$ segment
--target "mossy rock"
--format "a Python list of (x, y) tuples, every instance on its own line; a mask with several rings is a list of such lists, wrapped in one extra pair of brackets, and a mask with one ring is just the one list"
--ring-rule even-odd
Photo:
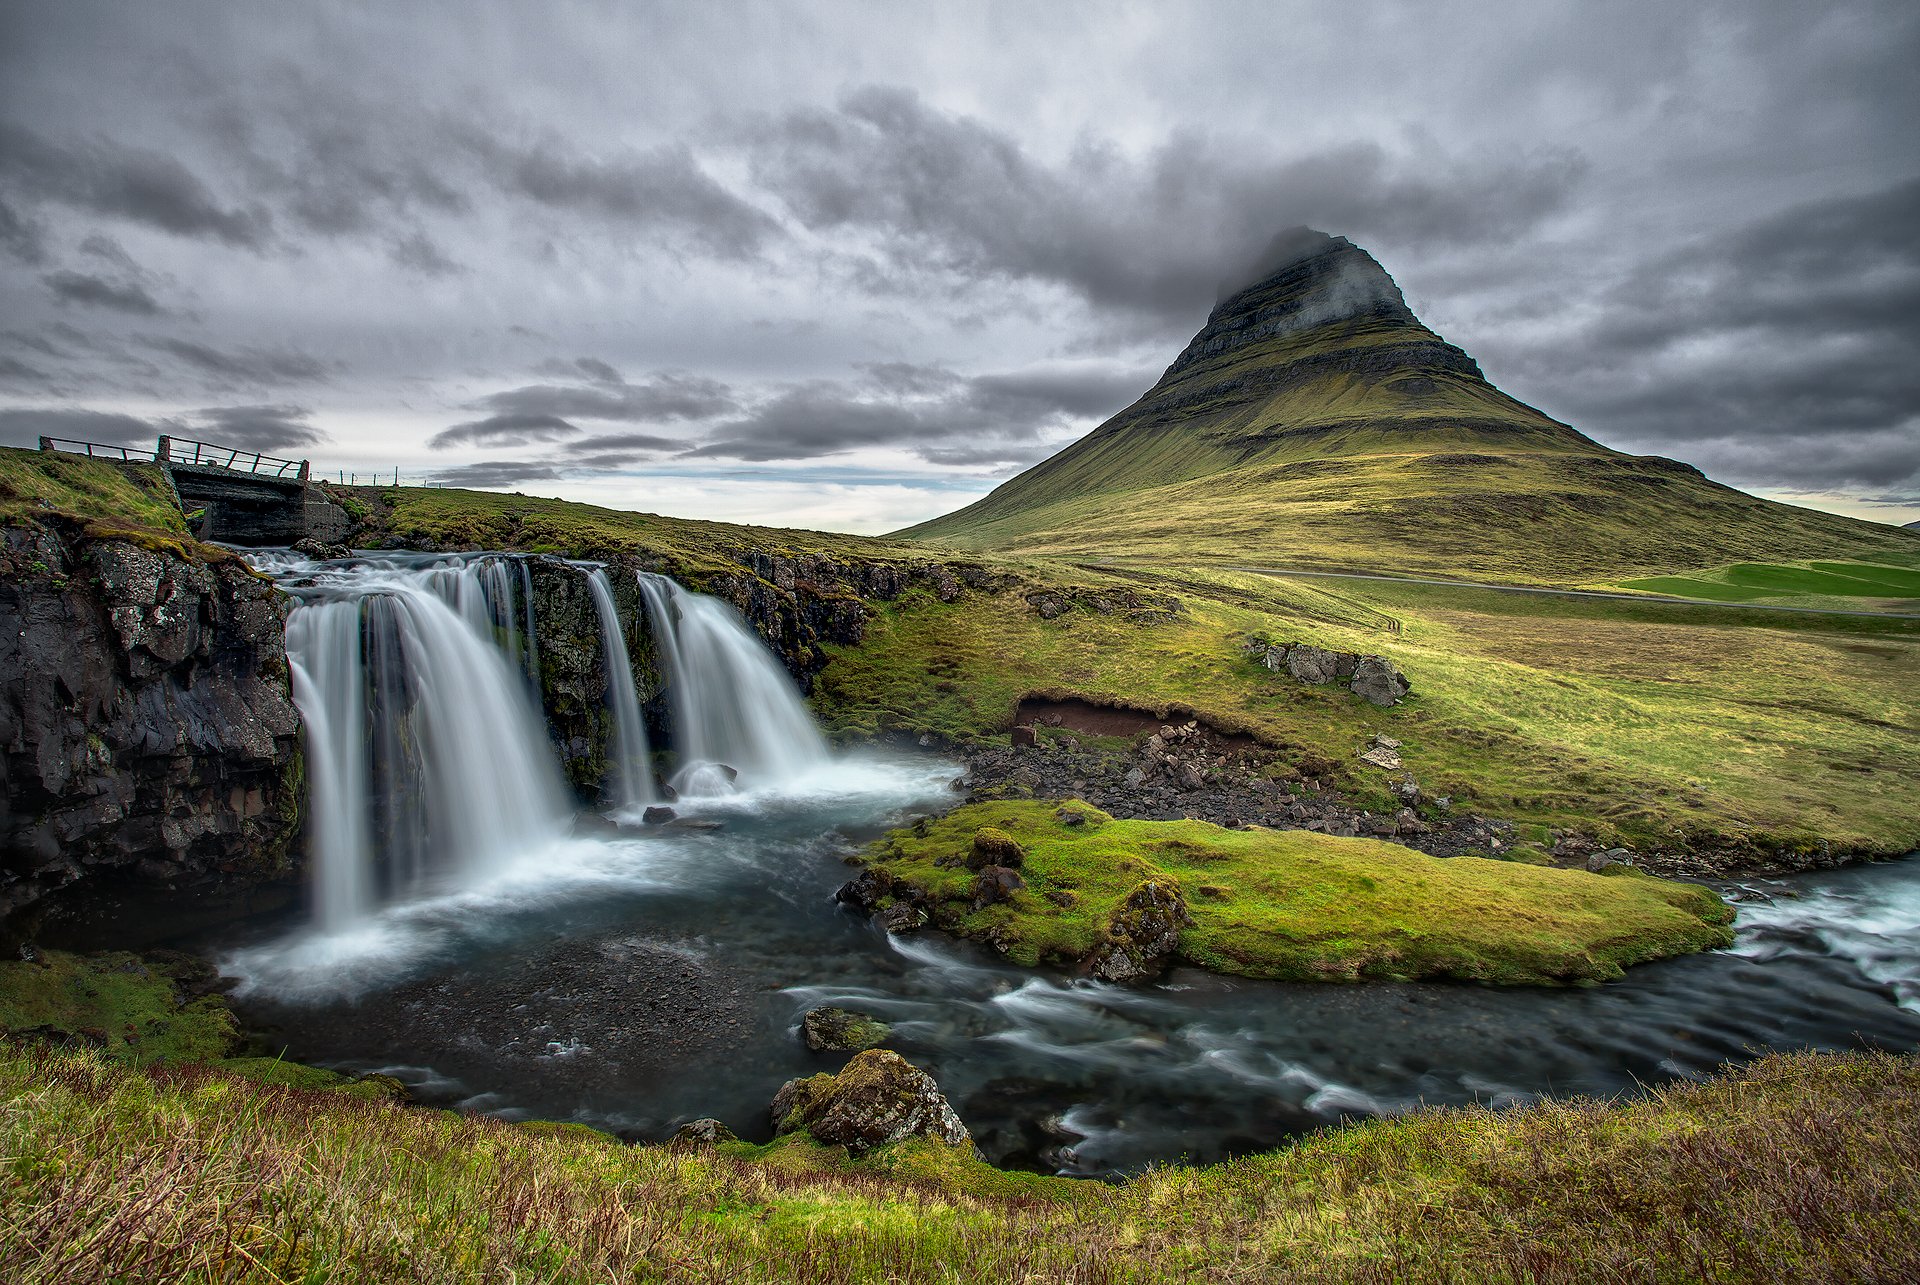
[(974, 833), (966, 863), (969, 868), (977, 871), (990, 866), (1000, 866), (1012, 869), (1019, 869), (1026, 860), (1026, 849), (1011, 835), (997, 827), (983, 826)]
[(878, 1046), (890, 1036), (892, 1028), (868, 1015), (836, 1007), (822, 1007), (807, 1012), (803, 1017), (801, 1031), (802, 1037), (808, 1048), (816, 1052), (858, 1052)]

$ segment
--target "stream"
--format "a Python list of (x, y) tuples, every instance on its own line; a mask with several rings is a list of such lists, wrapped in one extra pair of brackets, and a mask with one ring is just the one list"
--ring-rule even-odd
[[(644, 826), (635, 807), (553, 816), (557, 780), (528, 748), (489, 746), (456, 717), (481, 667), (488, 700), (522, 704), (497, 716), (524, 739), (532, 700), (514, 623), (526, 615), (502, 559), (412, 558), (349, 565), (265, 562), (301, 599), (288, 635), (314, 650), (296, 657), (296, 699), (332, 718), (333, 732), (309, 719), (336, 824), (320, 826), (315, 915), (230, 926), (216, 944), (241, 1018), (304, 1062), (401, 1078), (421, 1101), (522, 1118), (572, 1119), (635, 1138), (659, 1139), (690, 1118), (715, 1115), (747, 1139), (768, 1138), (767, 1103), (786, 1078), (839, 1068), (846, 1056), (809, 1053), (796, 1034), (802, 1013), (824, 1003), (866, 1011), (893, 1025), (890, 1046), (934, 1075), (990, 1161), (1051, 1172), (1106, 1177), (1169, 1161), (1207, 1162), (1269, 1148), (1324, 1125), (1431, 1104), (1517, 1105), (1544, 1095), (1609, 1095), (1690, 1077), (1775, 1049), (1920, 1048), (1920, 858), (1729, 888), (1740, 904), (1733, 948), (1634, 968), (1622, 982), (1587, 988), (1503, 988), (1445, 983), (1277, 984), (1176, 970), (1151, 987), (1121, 987), (1006, 964), (982, 948), (927, 932), (893, 937), (832, 901), (859, 843), (952, 801), (956, 764), (878, 750), (836, 754), (793, 722), (798, 693), (778, 690), (732, 609), (662, 582), (645, 587), (675, 673), (677, 716), (697, 725), (704, 758), (681, 766), (677, 824)], [(381, 761), (377, 734), (406, 743), (411, 776)], [(357, 604), (367, 640), (355, 661), (342, 604)], [(477, 814), (433, 794), (486, 788)], [(433, 834), (468, 834), (466, 852), (434, 853)], [(403, 862), (387, 860), (384, 835), (408, 836)], [(722, 654), (709, 691), (701, 656)]]

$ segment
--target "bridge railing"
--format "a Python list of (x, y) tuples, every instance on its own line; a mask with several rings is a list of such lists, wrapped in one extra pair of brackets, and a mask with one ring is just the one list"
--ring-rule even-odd
[(295, 461), (200, 441), (162, 435), (159, 440), (155, 458), (159, 462), (201, 467), (211, 467), (268, 476), (306, 481), (309, 475), (309, 461), (303, 460)]
[(273, 457), (257, 452), (194, 440), (161, 435), (154, 450), (73, 439), (63, 439), (41, 435), (39, 441), (41, 451), (61, 451), (84, 454), (91, 458), (108, 458), (131, 462), (152, 462), (221, 469), (306, 483), (310, 476), (310, 461)]

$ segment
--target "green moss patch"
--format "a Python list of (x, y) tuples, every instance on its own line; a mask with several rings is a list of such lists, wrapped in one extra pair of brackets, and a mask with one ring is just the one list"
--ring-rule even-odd
[[(1231, 831), (1203, 822), (1116, 821), (1082, 803), (1066, 805), (1083, 819), (1067, 825), (1053, 802), (976, 803), (917, 828), (895, 831), (869, 849), (873, 867), (930, 904), (936, 926), (994, 944), (1020, 964), (1073, 963), (1096, 949), (1121, 901), (1145, 882), (1177, 886), (1193, 922), (1180, 933), (1179, 956), (1215, 971), (1272, 979), (1446, 978), (1513, 984), (1598, 981), (1616, 978), (1631, 964), (1730, 944), (1732, 911), (1709, 889), (1628, 873), (1615, 877), (1468, 857), (1440, 859), (1377, 840), (1336, 838), (1303, 831)], [(1001, 830), (1025, 847), (1024, 887), (996, 904), (978, 906), (966, 857), (983, 826)]]
[(182, 992), (175, 970), (165, 970), (133, 954), (118, 951), (86, 957), (45, 950), (35, 962), (9, 961), (0, 964), (0, 1025), (8, 1034), (37, 1036), (75, 1045), (92, 1045), (112, 1059), (138, 1065), (181, 1062), (210, 1062), (224, 1057), (238, 1043), (238, 1029), (223, 999), (212, 995), (190, 998)]

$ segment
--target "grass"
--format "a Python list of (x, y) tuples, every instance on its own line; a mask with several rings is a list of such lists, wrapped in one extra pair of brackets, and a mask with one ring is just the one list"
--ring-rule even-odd
[[(1350, 981), (1365, 978), (1448, 978), (1510, 985), (1613, 980), (1634, 963), (1731, 944), (1731, 910), (1707, 889), (1628, 873), (1606, 876), (1471, 857), (1440, 859), (1381, 841), (1296, 831), (1232, 831), (1200, 821), (1119, 821), (1081, 803), (1064, 805), (1081, 822), (1066, 825), (1051, 802), (979, 803), (887, 836), (867, 850), (871, 866), (930, 901), (935, 925), (992, 944), (1017, 962), (1071, 964), (1089, 955), (1104, 939), (1116, 909), (1132, 890), (1149, 881), (1178, 889), (1194, 922), (1179, 934), (1180, 958), (1219, 972), (1269, 979)], [(984, 826), (1006, 832), (1025, 848), (1024, 886), (1002, 904), (973, 908), (973, 875), (961, 862)]]
[(1434, 1110), (1317, 1133), (1286, 1149), (1204, 1169), (1163, 1167), (1116, 1187), (994, 1172), (938, 1144), (908, 1143), (858, 1163), (806, 1141), (692, 1153), (247, 1081), (207, 1068), (138, 1071), (85, 1052), (5, 1047), (0, 1063), (0, 1276), (19, 1285), (85, 1280), (285, 1282), (289, 1280), (807, 1282), (1491, 1281), (1912, 1279), (1920, 1270), (1919, 1062), (1880, 1054), (1778, 1055), (1699, 1084), (1673, 1085), (1628, 1102), (1549, 1102), (1510, 1111)]
[[(1544, 597), (1434, 586), (1276, 578), (1215, 569), (1137, 568), (1128, 573), (1053, 567), (1055, 581), (1093, 595), (1128, 588), (1181, 604), (1170, 619), (1077, 609), (1043, 621), (1019, 593), (975, 594), (948, 606), (921, 596), (878, 607), (862, 645), (838, 648), (815, 684), (814, 706), (832, 731), (858, 738), (894, 731), (975, 742), (1004, 735), (1021, 697), (1037, 692), (1155, 711), (1194, 709), (1219, 727), (1255, 734), (1295, 765), (1311, 759), (1342, 766), (1334, 774), (1358, 801), (1385, 806), (1388, 775), (1353, 763), (1374, 733), (1401, 738), (1407, 769), (1433, 794), (1529, 825), (1581, 829), (1641, 848), (1724, 848), (1735, 865), (1746, 856), (1831, 845), (1870, 853), (1903, 853), (1920, 840), (1920, 802), (1888, 783), (1920, 775), (1920, 713), (1910, 695), (1920, 677), (1920, 622)], [(1411, 676), (1414, 692), (1400, 707), (1377, 710), (1337, 687), (1307, 688), (1248, 660), (1241, 643), (1253, 633), (1388, 656)]]
[(1652, 577), (1623, 581), (1621, 587), (1665, 594), (1717, 600), (1855, 610), (1885, 604), (1896, 609), (1912, 610), (1920, 602), (1920, 569), (1875, 563), (1811, 561), (1803, 564), (1743, 563), (1693, 575)]
[(141, 547), (198, 561), (220, 561), (232, 556), (224, 550), (200, 543), (191, 536), (166, 471), (151, 463), (115, 463), (62, 452), (44, 452), (0, 447), (0, 526), (65, 520), (90, 538), (126, 540)]

